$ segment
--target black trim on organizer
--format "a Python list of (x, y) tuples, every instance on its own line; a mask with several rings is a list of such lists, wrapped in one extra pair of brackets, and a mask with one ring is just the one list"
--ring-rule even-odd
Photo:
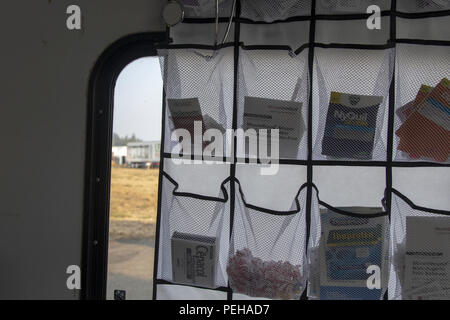
[(405, 44), (427, 45), (436, 46), (450, 46), (450, 41), (440, 40), (435, 40), (419, 39), (401, 38), (397, 38), (395, 41), (396, 43)]
[(183, 286), (192, 287), (200, 289), (217, 291), (226, 292), (230, 292), (230, 289), (227, 287), (222, 287), (210, 288), (198, 286), (191, 284), (185, 284), (177, 283), (161, 279), (156, 279), (155, 284), (156, 285), (172, 285)]
[(304, 50), (310, 47), (310, 44), (308, 43), (306, 44), (304, 44), (297, 48), (294, 52), (295, 55), (298, 55), (299, 54)]
[[(390, 9), (391, 10), (382, 10), (380, 13), (381, 16), (392, 16), (407, 19), (418, 19), (450, 16), (450, 10), (442, 10), (422, 12), (407, 12), (394, 10)], [(311, 15), (299, 15), (297, 16), (293, 16), (283, 19), (279, 19), (271, 21), (257, 20), (253, 20), (249, 18), (241, 17), (233, 17), (233, 23), (252, 24), (259, 24), (266, 25), (284, 23), (307, 21), (311, 20)], [(344, 13), (342, 14), (318, 14), (313, 17), (317, 20), (321, 20), (328, 21), (333, 20), (337, 21), (344, 20), (364, 20), (370, 17), (373, 14), (363, 13)], [(191, 17), (183, 19), (183, 23), (190, 24), (215, 24), (215, 18), (211, 17), (197, 18)], [(219, 17), (219, 23), (229, 23), (229, 17)]]
[[(312, 162), (313, 166), (350, 166), (373, 167), (384, 167), (390, 164), (386, 161), (375, 161), (367, 160), (369, 161), (358, 160), (352, 161), (354, 160), (313, 160)], [(450, 167), (449, 163), (423, 162), (418, 161), (414, 162), (402, 161), (393, 161), (391, 164), (392, 167), (396, 167), (400, 168), (409, 167)], [(297, 164), (297, 162), (302, 160), (292, 160), (290, 164)], [(280, 160), (279, 163), (284, 164), (284, 160)]]
[(263, 165), (267, 165), (275, 163), (283, 165), (307, 165), (307, 160), (287, 159), (268, 159), (254, 158), (250, 158), (246, 157), (246, 158), (245, 158), (240, 157), (236, 158), (236, 164), (246, 164)]
[[(246, 24), (255, 24), (266, 25), (288, 23), (295, 22), (310, 21), (312, 16), (308, 15), (296, 15), (298, 16), (293, 16), (283, 19), (278, 19), (270, 21), (260, 20), (253, 20), (249, 18), (241, 17), (237, 18), (233, 18), (233, 23)], [(315, 20), (364, 20), (370, 17), (373, 14), (363, 13), (356, 13), (352, 14), (345, 13), (341, 14), (323, 14), (315, 15)], [(209, 17), (203, 18), (185, 18), (182, 23), (195, 24), (215, 24), (215, 18)], [(219, 17), (219, 23), (226, 23), (230, 20), (226, 17)], [(382, 10), (380, 14), (383, 16), (389, 16), (391, 11), (387, 10)]]
[[(391, 210), (392, 206), (391, 203), (392, 175), (392, 167), (393, 157), (395, 112), (396, 76), (396, 56), (395, 54), (393, 61), (389, 63), (393, 63), (392, 70), (392, 76), (389, 91), (388, 119), (387, 142), (387, 153), (386, 157), (387, 163), (385, 170), (386, 174), (385, 180), (386, 186), (386, 190), (384, 198), (382, 199), (382, 203), (388, 215), (389, 221), (391, 218)], [(390, 16), (390, 41), (394, 42), (396, 38), (396, 17), (393, 13)], [(391, 0), (391, 11), (393, 12), (396, 10), (397, 4), (396, 0)], [(383, 299), (387, 301), (388, 295), (388, 289), (386, 289)]]
[(201, 155), (203, 156), (199, 156), (192, 154), (187, 155), (189, 154), (183, 155), (181, 154), (171, 153), (166, 152), (162, 154), (165, 159), (178, 159), (183, 161), (187, 161), (191, 160), (192, 161), (196, 160), (205, 161), (209, 161), (225, 163), (229, 162), (231, 163), (229, 158), (226, 156), (220, 156), (222, 157), (216, 156), (207, 156)]
[[(243, 24), (253, 24), (268, 25), (282, 23), (298, 22), (305, 21), (309, 21), (311, 16), (307, 16), (295, 16), (287, 18), (283, 20), (264, 21), (262, 20), (254, 20), (247, 18), (240, 17), (238, 18), (233, 18), (233, 23), (238, 24), (236, 23)], [(182, 23), (195, 24), (215, 24), (215, 18), (185, 18)], [(227, 17), (219, 17), (219, 23), (229, 23), (229, 18)]]
[(314, 43), (314, 47), (323, 48), (331, 48), (348, 49), (352, 49), (373, 50), (383, 50), (393, 48), (395, 47), (395, 42), (390, 40), (385, 44), (362, 44), (340, 43)]
[(428, 213), (444, 215), (450, 216), (450, 211), (437, 209), (428, 208), (416, 205), (410, 199), (404, 195), (399, 191), (393, 188), (391, 190), (393, 194), (394, 194), (400, 198), (409, 205), (412, 209), (422, 211), (428, 212)]
[(130, 35), (111, 44), (100, 56), (91, 72), (89, 80), (87, 115), (84, 202), (82, 263), (82, 288), (80, 294), (80, 299), (106, 299), (106, 292), (107, 260), (108, 250), (109, 200), (113, 109), (114, 86), (118, 76), (125, 66), (136, 59), (149, 56), (157, 56), (155, 45), (167, 40), (167, 33), (161, 33), (143, 33)]
[[(385, 198), (385, 203), (390, 219), (391, 213), (391, 195), (390, 191), (392, 188), (392, 169), (394, 141), (394, 134), (395, 112), (395, 96), (396, 92), (395, 89), (396, 77), (395, 58), (393, 62), (392, 72), (393, 72), (389, 90), (388, 120), (387, 137), (387, 152), (386, 179), (386, 184), (387, 192)], [(390, 40), (394, 41), (396, 37), (396, 17), (393, 15), (391, 15), (390, 20)], [(396, 10), (396, 0), (391, 0), (391, 10)]]
[(372, 161), (354, 160), (356, 161), (348, 160), (312, 160), (313, 166), (349, 166), (370, 167), (385, 167), (386, 163), (385, 161)]
[[(375, 161), (367, 160), (369, 161), (358, 160), (352, 161), (354, 160), (312, 160), (313, 166), (350, 166), (373, 167), (384, 167), (388, 165), (388, 161)], [(409, 168), (410, 167), (450, 167), (449, 163), (424, 162), (416, 161), (393, 161), (391, 164), (392, 167), (404, 168), (405, 167)], [(287, 160), (286, 164), (303, 164), (302, 160)], [(279, 162), (281, 164), (285, 164), (284, 160), (280, 159)]]
[[(315, 15), (315, 19), (318, 20), (333, 20), (337, 21), (342, 20), (367, 20), (371, 15), (372, 17), (373, 13), (346, 13), (342, 14), (321, 14)], [(390, 16), (391, 12), (390, 10), (382, 10), (380, 13), (381, 16)]]
[[(162, 107), (161, 130), (161, 135), (160, 158), (160, 164), (158, 180), (158, 188), (157, 211), (155, 237), (154, 259), (153, 274), (153, 284), (152, 299), (156, 301), (157, 292), (157, 288), (156, 284), (159, 259), (159, 254), (160, 236), (161, 232), (160, 228), (161, 224), (161, 214), (162, 190), (163, 177), (162, 172), (164, 172), (164, 156), (163, 152), (165, 147), (164, 143), (165, 139), (166, 107), (167, 109), (166, 100), (166, 90), (164, 89), (164, 85), (167, 81), (167, 77), (168, 63), (167, 59), (164, 59), (163, 82), (164, 80), (163, 87)], [(168, 37), (170, 33), (170, 30), (167, 26), (166, 31)]]
[(294, 50), (291, 46), (287, 45), (246, 45), (242, 42), (240, 42), (239, 45), (243, 50), (283, 50), (291, 52), (297, 54), (301, 52), (305, 48), (309, 47), (309, 43), (306, 43)]
[[(437, 11), (427, 12), (420, 12), (410, 13), (398, 11), (392, 9), (392, 1), (390, 10), (382, 10), (380, 13), (383, 18), (383, 16), (394, 17), (398, 17), (408, 19), (416, 19), (437, 17), (441, 17), (450, 15), (450, 10)], [(373, 14), (361, 13), (355, 14), (324, 14), (316, 15), (316, 20), (361, 20), (369, 18)]]
[(246, 202), (244, 193), (243, 191), (239, 180), (235, 178), (234, 181), (238, 184), (239, 188), (238, 189), (243, 203), (245, 207), (258, 211), (266, 213), (273, 215), (284, 216), (297, 214), (301, 209), (300, 202), (299, 204), (298, 198), (300, 194), (300, 193), (304, 188), (308, 187), (308, 183), (304, 183), (299, 189), (295, 196), (294, 201), (296, 205), (296, 209), (294, 210), (282, 211), (269, 209), (253, 205)]
[(290, 45), (246, 45), (242, 42), (229, 42), (216, 46), (192, 43), (188, 44), (166, 44), (166, 43), (158, 45), (157, 49), (179, 49), (218, 50), (230, 47), (236, 47), (236, 45), (244, 50), (285, 50), (293, 53), (297, 55), (306, 49), (312, 47), (328, 49), (328, 48), (343, 49), (370, 50), (383, 50), (395, 48), (397, 43), (405, 44), (409, 44), (443, 46), (450, 46), (450, 41), (439, 40), (411, 39), (401, 38), (397, 39), (393, 38), (382, 44), (368, 44), (346, 43), (330, 43), (310, 42), (300, 45), (297, 49), (293, 49)]
[[(347, 43), (331, 43), (309, 42), (301, 45), (296, 49), (292, 49), (292, 47), (288, 45), (245, 45), (244, 42), (237, 42), (237, 45), (244, 50), (284, 50), (293, 52), (294, 54), (298, 54), (307, 48), (312, 46), (320, 48), (352, 49), (371, 50), (383, 50), (393, 48), (399, 43), (402, 44), (411, 44), (437, 46), (450, 46), (450, 41), (442, 40), (414, 39), (404, 38), (395, 38), (383, 44), (369, 44)], [(232, 42), (228, 42), (221, 45), (214, 46), (210, 45), (190, 43), (182, 44), (174, 44), (160, 43), (157, 47), (157, 49), (179, 49), (218, 50), (230, 47), (236, 47), (236, 43)]]
[[(237, 164), (255, 164), (268, 165), (269, 163), (273, 163), (273, 159), (263, 159), (257, 158), (259, 159), (251, 158), (237, 158)], [(283, 165), (306, 165), (308, 164), (307, 160), (287, 159), (276, 159), (277, 163)]]
[[(308, 185), (306, 201), (306, 231), (305, 252), (308, 252), (311, 224), (312, 195), (313, 173), (313, 146), (312, 135), (313, 113), (313, 86), (314, 64), (314, 55), (315, 45), (310, 45), (308, 53), (308, 75), (309, 77), (308, 98), (307, 141), (307, 183)], [(315, 16), (316, 4), (316, 0), (313, 0), (311, 4), (311, 17), (309, 35), (309, 44), (315, 44), (315, 35), (316, 21)], [(308, 300), (307, 291), (307, 283), (299, 300)]]
[(241, 45), (241, 48), (245, 50), (280, 50), (293, 51), (291, 47), (287, 45)]
[(449, 16), (450, 14), (450, 10), (443, 10), (441, 11), (418, 12), (413, 12), (415, 13), (408, 12), (394, 11), (393, 14), (397, 17), (408, 19), (418, 19), (427, 18), (440, 17)]
[(221, 183), (220, 187), (223, 197), (224, 198), (216, 197), (206, 196), (193, 193), (183, 192), (178, 192), (179, 184), (167, 173), (163, 171), (162, 174), (164, 177), (174, 185), (174, 189), (171, 193), (175, 196), (182, 197), (187, 197), (201, 200), (210, 201), (220, 202), (225, 203), (228, 201), (229, 197), (225, 187), (225, 184), (229, 182), (232, 178), (228, 177)]
[(156, 47), (158, 48), (156, 49), (189, 49), (210, 50), (218, 50), (229, 47), (233, 47), (235, 46), (235, 42), (226, 42), (226, 43), (215, 45), (196, 44), (194, 43), (184, 44), (162, 43)]
[(359, 218), (373, 218), (385, 216), (389, 216), (389, 213), (385, 211), (369, 214), (363, 214), (352, 212), (347, 211), (339, 209), (334, 206), (330, 205), (327, 203), (321, 200), (320, 199), (319, 195), (319, 191), (316, 185), (312, 183), (312, 187), (315, 189), (318, 201), (319, 204), (336, 213), (352, 217)]
[[(275, 159), (281, 165), (301, 165), (305, 166), (310, 163), (314, 166), (349, 166), (372, 167), (386, 167), (389, 163), (386, 161), (358, 160), (310, 160), (312, 161), (297, 159)], [(392, 161), (391, 166), (394, 168), (427, 167), (450, 167), (450, 163), (444, 163), (421, 161)], [(273, 159), (250, 158), (235, 157), (236, 164), (268, 164), (269, 161), (273, 161)], [(208, 161), (212, 161), (226, 164), (230, 164), (235, 160), (228, 157), (210, 157), (202, 156), (201, 160)], [(193, 155), (185, 155), (183, 159), (179, 154), (164, 153), (163, 155), (165, 159), (176, 159), (199, 160)]]
[(351, 212), (339, 209), (333, 206), (332, 206), (321, 200), (319, 200), (318, 203), (323, 206), (332, 211), (342, 215), (358, 218), (373, 218), (387, 216), (389, 215), (387, 211), (377, 212), (379, 213), (367, 214), (363, 214)]
[[(301, 45), (295, 49), (288, 45), (245, 45), (244, 42), (228, 42), (221, 45), (214, 46), (210, 45), (192, 43), (180, 44), (169, 44), (165, 43), (158, 45), (157, 49), (181, 49), (218, 50), (229, 47), (236, 47), (236, 45), (244, 50), (285, 50), (298, 54), (307, 48), (312, 46), (322, 48), (352, 49), (371, 50), (383, 50), (393, 48), (395, 47), (396, 40), (389, 40), (383, 44), (368, 44), (346, 43), (329, 43), (311, 42), (311, 38), (310, 41)], [(400, 39), (400, 41), (416, 43), (417, 42), (422, 42), (419, 44), (450, 45), (450, 41), (423, 40), (405, 39)]]
[[(235, 34), (234, 39), (235, 43), (234, 52), (234, 64), (233, 87), (233, 107), (232, 130), (237, 130), (238, 98), (239, 68), (240, 38), (240, 23), (236, 22), (234, 28)], [(234, 225), (235, 205), (235, 187), (234, 183), (231, 183), (230, 190), (231, 195), (230, 206), (230, 229), (229, 240), (231, 245)], [(236, 166), (237, 140), (234, 134), (232, 138), (233, 140), (233, 150), (232, 157), (233, 155), (233, 160), (230, 166), (230, 176), (233, 181), (235, 178), (236, 170)], [(240, 18), (241, 10), (241, 0), (236, 0), (235, 16), (236, 20)], [(227, 300), (233, 300), (233, 291), (230, 286), (229, 281), (227, 285), (229, 290), (227, 296)]]
[(403, 161), (393, 161), (392, 166), (393, 167), (450, 167), (450, 163), (444, 163), (433, 162), (409, 161), (411, 162)]
[(307, 15), (298, 15), (300, 16), (295, 16), (289, 17), (285, 19), (279, 19), (270, 21), (258, 20), (252, 20), (248, 18), (244, 18), (240, 17), (238, 21), (243, 24), (255, 24), (268, 25), (282, 23), (300, 22), (305, 21), (309, 21), (311, 16)]
[[(166, 44), (168, 43), (160, 44), (156, 49), (188, 49), (211, 50), (218, 50), (229, 47), (234, 47), (238, 46), (244, 50), (283, 50), (295, 52), (289, 45), (246, 45), (242, 42), (236, 41), (238, 42), (229, 42), (215, 46), (211, 45), (200, 44), (194, 43), (172, 44)], [(296, 51), (300, 52), (305, 48), (309, 46), (309, 42), (300, 46)]]

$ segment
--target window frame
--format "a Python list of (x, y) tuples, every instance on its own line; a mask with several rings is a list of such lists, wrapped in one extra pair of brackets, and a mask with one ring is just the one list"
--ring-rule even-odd
[[(106, 300), (108, 250), (110, 193), (113, 123), (114, 97), (115, 84), (119, 75), (128, 64), (140, 58), (146, 57), (157, 56), (157, 44), (168, 41), (168, 31), (162, 32), (133, 34), (120, 39), (108, 47), (100, 56), (91, 72), (89, 80), (86, 131), (84, 202), (83, 227), (82, 262), (82, 287), (80, 293), (80, 300)], [(163, 143), (164, 126), (162, 125), (161, 132), (161, 143)], [(164, 123), (164, 108), (163, 104), (162, 124)], [(159, 202), (158, 198), (158, 217), (159, 215)], [(163, 154), (161, 152), (161, 164)]]

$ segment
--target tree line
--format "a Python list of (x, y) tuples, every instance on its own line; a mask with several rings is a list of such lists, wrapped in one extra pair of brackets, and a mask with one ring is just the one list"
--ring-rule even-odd
[(125, 137), (120, 137), (119, 134), (115, 133), (113, 133), (113, 138), (112, 145), (115, 146), (126, 146), (128, 143), (133, 142), (140, 142), (144, 141), (136, 137), (134, 133), (129, 137), (128, 135), (123, 136)]

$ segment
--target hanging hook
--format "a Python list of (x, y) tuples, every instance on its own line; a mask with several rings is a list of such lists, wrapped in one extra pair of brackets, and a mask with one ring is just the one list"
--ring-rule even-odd
[(196, 53), (200, 55), (207, 59), (212, 59), (216, 56), (217, 52), (217, 47), (223, 45), (227, 39), (231, 28), (232, 21), (235, 15), (236, 5), (236, 1), (238, 0), (233, 0), (233, 2), (227, 27), (226, 31), (222, 40), (220, 44), (218, 44), (219, 22), (219, 0), (216, 0), (215, 5), (215, 33), (213, 49), (213, 53), (210, 55), (205, 55), (198, 53)]

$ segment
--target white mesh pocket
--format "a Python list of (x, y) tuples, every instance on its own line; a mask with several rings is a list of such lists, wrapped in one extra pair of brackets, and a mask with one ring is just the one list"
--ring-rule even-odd
[(372, 5), (376, 5), (382, 10), (390, 10), (390, 0), (317, 0), (316, 11), (317, 14), (365, 14), (368, 7)]
[[(249, 124), (245, 129), (256, 128), (279, 129), (279, 158), (307, 159), (307, 116), (309, 88), (309, 77), (307, 63), (307, 49), (295, 56), (287, 50), (247, 50), (241, 49), (239, 63), (238, 112), (238, 128), (244, 128), (244, 118), (248, 118)], [(270, 120), (261, 120), (262, 116), (270, 116)], [(251, 105), (259, 107), (255, 110), (248, 109)], [(261, 114), (253, 115), (261, 110)], [(243, 157), (243, 154), (238, 154), (238, 157)], [(252, 125), (253, 121), (256, 125)]]
[[(217, 51), (193, 49), (163, 49), (159, 50), (166, 100), (165, 147), (164, 152), (171, 153), (178, 142), (170, 140), (174, 129), (186, 129), (191, 135), (191, 141), (194, 141), (194, 121), (203, 121), (200, 129), (202, 134), (206, 129), (213, 128), (222, 131), (232, 127), (234, 60), (233, 48), (225, 48)], [(170, 111), (171, 104), (189, 105), (189, 111), (196, 111), (189, 114), (181, 114), (175, 119)], [(226, 145), (224, 140), (224, 151)]]
[[(434, 259), (431, 254), (439, 250), (439, 245), (448, 246), (448, 235), (442, 243), (432, 243), (433, 239), (425, 237), (420, 239), (422, 231), (429, 232), (423, 229), (409, 237), (407, 233), (408, 219), (419, 219), (414, 222), (424, 225), (424, 223), (428, 224), (427, 219), (446, 219), (447, 223), (440, 223), (443, 228), (450, 223), (450, 212), (448, 211), (430, 209), (415, 206), (411, 201), (395, 189), (392, 198), (391, 227), (391, 245), (392, 259), (388, 289), (389, 299), (418, 299), (417, 294), (411, 289), (419, 289), (421, 293), (427, 293), (427, 288), (420, 288), (425, 284), (430, 284), (437, 281), (438, 285), (443, 286), (442, 290), (449, 289), (449, 279), (448, 266), (446, 271), (447, 277), (443, 279), (440, 275), (439, 266), (442, 262), (437, 255)], [(417, 274), (421, 273), (417, 278), (411, 277), (414, 262)], [(416, 246), (420, 246), (420, 250), (413, 252)], [(416, 243), (406, 243), (413, 240)], [(424, 257), (418, 257), (421, 253)], [(421, 241), (418, 245), (417, 240)], [(446, 266), (449, 263), (447, 259)], [(409, 275), (405, 275), (408, 271)]]
[[(331, 300), (377, 300), (382, 299), (387, 288), (389, 272), (389, 229), (388, 214), (381, 208), (353, 207), (333, 207), (316, 198), (316, 189), (313, 193), (310, 240), (308, 251), (309, 272), (308, 295), (310, 299)], [(369, 282), (373, 287), (369, 288)]]
[(422, 12), (430, 12), (444, 10), (450, 10), (450, 1), (444, 0), (435, 0), (437, 1), (431, 0), (397, 0), (397, 10), (403, 12), (413, 13)]
[(394, 49), (380, 50), (340, 49), (330, 49), (316, 48), (315, 68), (316, 74), (314, 81), (316, 83), (313, 100), (313, 136), (314, 142), (313, 159), (320, 160), (386, 160), (387, 130), (387, 111), (389, 103), (389, 89), (392, 77), (394, 56)]
[(232, 242), (227, 270), (230, 285), (234, 293), (239, 293), (255, 297), (262, 297), (274, 299), (299, 299), (304, 289), (305, 281), (304, 265), (305, 267), (306, 235), (305, 209), (306, 201), (306, 187), (297, 194), (290, 211), (273, 211), (247, 204), (243, 198), (241, 191), (236, 198), (236, 209), (233, 229)]
[[(450, 64), (450, 47), (444, 46), (423, 46), (411, 44), (398, 44), (397, 46), (396, 105), (394, 128), (394, 147), (396, 148), (395, 161), (426, 161), (450, 163), (449, 153), (450, 135), (449, 127), (445, 128), (445, 122), (450, 125), (450, 113), (445, 107), (439, 108), (440, 104), (432, 97), (434, 88), (445, 78), (450, 79), (450, 72), (448, 68)], [(439, 113), (440, 121), (432, 121), (435, 117), (422, 117), (422, 108), (430, 101), (429, 107)]]
[(268, 0), (246, 0), (241, 2), (241, 17), (256, 21), (272, 22), (278, 20), (284, 20), (292, 17), (305, 15), (309, 15), (311, 11), (311, 1), (301, 0), (280, 0), (276, 1)]
[(196, 276), (191, 274), (196, 272), (196, 265), (199, 255), (194, 251), (189, 254), (185, 253), (177, 253), (177, 257), (181, 257), (179, 262), (185, 264), (183, 272), (185, 280), (178, 283), (196, 286), (202, 286), (210, 288), (227, 287), (226, 263), (229, 247), (229, 223), (230, 219), (228, 198), (229, 190), (229, 183), (222, 184), (220, 197), (209, 197), (176, 191), (178, 187), (174, 180), (165, 174), (163, 181), (161, 208), (161, 215), (160, 238), (158, 268), (158, 279), (174, 282), (173, 250), (173, 237), (178, 234), (181, 239), (193, 242), (200, 246), (210, 239), (215, 239), (215, 248), (209, 251), (214, 255), (209, 258), (213, 261), (215, 271), (205, 270), (204, 276), (214, 279), (210, 285), (202, 285), (203, 282), (197, 281)]

